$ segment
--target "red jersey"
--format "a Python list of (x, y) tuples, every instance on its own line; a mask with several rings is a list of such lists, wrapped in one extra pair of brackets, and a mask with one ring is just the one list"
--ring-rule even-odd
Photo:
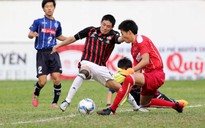
[(163, 69), (163, 63), (160, 55), (159, 52), (153, 43), (148, 37), (141, 35), (136, 35), (136, 38), (133, 44), (132, 43), (131, 53), (133, 58), (134, 64), (134, 66), (138, 64), (141, 61), (142, 57), (143, 54), (148, 53), (150, 58), (149, 60), (149, 64), (145, 67), (143, 69), (144, 72), (149, 72), (156, 69)]

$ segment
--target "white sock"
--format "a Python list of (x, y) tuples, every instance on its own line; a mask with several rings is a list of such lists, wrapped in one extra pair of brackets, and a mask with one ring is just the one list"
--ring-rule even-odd
[(71, 87), (70, 88), (70, 89), (66, 98), (66, 100), (69, 104), (71, 102), (73, 97), (74, 97), (75, 94), (78, 90), (82, 84), (83, 80), (84, 80), (81, 76), (77, 76), (74, 80)]
[(129, 93), (128, 98), (128, 100), (127, 100), (129, 104), (131, 104), (133, 107), (133, 109), (139, 109), (140, 108), (137, 104), (133, 96)]

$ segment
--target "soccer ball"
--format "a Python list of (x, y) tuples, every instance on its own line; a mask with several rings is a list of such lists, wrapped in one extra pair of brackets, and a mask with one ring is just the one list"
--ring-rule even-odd
[(88, 98), (84, 98), (86, 99), (81, 100), (78, 105), (78, 109), (79, 113), (84, 114), (90, 114), (94, 112), (95, 108), (95, 104), (93, 100)]

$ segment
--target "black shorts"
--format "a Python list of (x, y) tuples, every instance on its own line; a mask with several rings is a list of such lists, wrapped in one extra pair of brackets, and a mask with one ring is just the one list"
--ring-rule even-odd
[(56, 52), (52, 54), (51, 55), (51, 50), (53, 49), (49, 49), (45, 50), (38, 50), (37, 54), (36, 55), (36, 63), (37, 77), (39, 77), (41, 75), (47, 75), (51, 73), (57, 72), (62, 73), (62, 68), (60, 58), (58, 53)]
[(130, 93), (134, 98), (137, 104), (139, 105), (140, 103), (140, 94), (141, 88), (136, 86), (135, 84), (132, 88), (131, 92)]

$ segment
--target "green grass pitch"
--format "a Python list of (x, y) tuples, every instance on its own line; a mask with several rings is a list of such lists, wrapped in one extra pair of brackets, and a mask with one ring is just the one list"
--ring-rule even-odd
[[(140, 112), (136, 112), (132, 111), (131, 106), (127, 103), (119, 107), (116, 115), (104, 116), (100, 116), (95, 113), (91, 115), (81, 115), (78, 113), (77, 106), (79, 101), (84, 98), (89, 98), (93, 99), (96, 105), (96, 110), (100, 110), (105, 108), (106, 100), (107, 89), (98, 83), (94, 81), (85, 81), (79, 90), (76, 94), (71, 104), (64, 113), (59, 109), (52, 109), (51, 106), (53, 87), (52, 82), (48, 81), (46, 85), (41, 92), (39, 104), (38, 108), (34, 108), (31, 103), (31, 96), (33, 92), (33, 86), (36, 81), (0, 81), (0, 127), (5, 128), (66, 128), (64, 127), (71, 128), (140, 128), (178, 128), (176, 127), (185, 128), (205, 128), (205, 80), (200, 80), (196, 81), (166, 81), (164, 85), (159, 90), (169, 97), (176, 99), (184, 99), (189, 102), (188, 106), (184, 108), (184, 113), (178, 113), (172, 109), (150, 109), (151, 111), (147, 113)], [(62, 92), (58, 105), (62, 102), (67, 95), (67, 93), (71, 85), (72, 81), (64, 80), (62, 83)]]

